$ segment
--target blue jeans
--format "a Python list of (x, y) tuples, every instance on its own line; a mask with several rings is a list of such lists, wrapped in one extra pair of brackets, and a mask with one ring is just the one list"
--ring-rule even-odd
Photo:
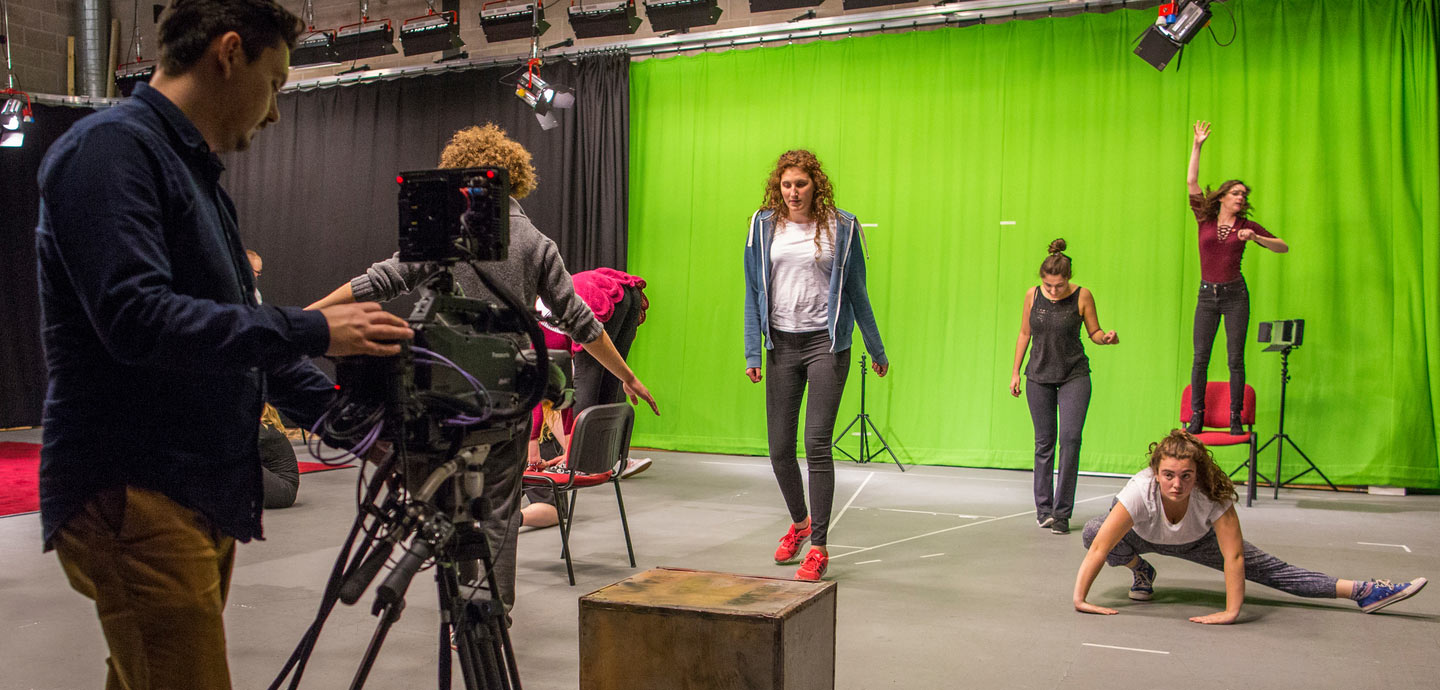
[(1249, 322), (1249, 296), (1245, 280), (1241, 278), (1228, 283), (1219, 284), (1202, 281), (1194, 317), (1193, 342), (1194, 355), (1191, 378), (1192, 396), (1192, 411), (1204, 410), (1208, 368), (1212, 350), (1222, 316), (1225, 326), (1231, 409), (1232, 415), (1239, 415), (1243, 407), (1245, 380), (1244, 347)]

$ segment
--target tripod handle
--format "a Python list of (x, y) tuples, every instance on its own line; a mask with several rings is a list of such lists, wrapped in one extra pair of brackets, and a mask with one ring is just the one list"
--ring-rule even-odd
[(395, 567), (377, 589), (377, 603), (388, 606), (402, 600), (411, 581), (425, 561), (429, 559), (433, 551), (432, 543), (418, 534)]
[(352, 605), (356, 603), (387, 561), (394, 548), (394, 543), (387, 541), (381, 546), (377, 546), (344, 582), (339, 593), (340, 600), (347, 605)]

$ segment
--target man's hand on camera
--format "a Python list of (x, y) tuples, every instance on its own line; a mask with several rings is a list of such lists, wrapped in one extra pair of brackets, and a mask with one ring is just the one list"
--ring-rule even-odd
[(328, 324), (330, 333), (330, 344), (325, 355), (332, 356), (367, 355), (386, 356), (400, 354), (399, 342), (413, 338), (413, 332), (403, 319), (382, 310), (379, 304), (372, 302), (360, 303), (336, 305), (320, 309)]
[(637, 377), (628, 383), (623, 383), (624, 391), (628, 397), (632, 405), (637, 404), (637, 398), (645, 400), (649, 405), (656, 416), (660, 414), (655, 400), (651, 394), (641, 381)]

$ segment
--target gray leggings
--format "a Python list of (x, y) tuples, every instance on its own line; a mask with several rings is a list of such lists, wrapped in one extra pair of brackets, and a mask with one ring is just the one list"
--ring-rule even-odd
[[(1298, 596), (1312, 598), (1336, 598), (1336, 578), (1290, 565), (1246, 542), (1242, 543), (1246, 579), (1264, 585)], [(1213, 529), (1203, 537), (1191, 543), (1177, 545), (1153, 544), (1141, 538), (1131, 529), (1106, 557), (1107, 565), (1124, 566), (1141, 554), (1152, 553), (1176, 557), (1218, 570), (1223, 570), (1223, 557)], [(1106, 516), (1097, 516), (1086, 523), (1083, 533), (1084, 545), (1088, 548), (1094, 540)]]
[(836, 353), (830, 353), (831, 342), (827, 331), (794, 333), (772, 330), (773, 349), (769, 351), (766, 378), (766, 402), (769, 452), (774, 472), (793, 522), (802, 522), (807, 515), (804, 489), (797, 463), (796, 446), (800, 406), (808, 383), (810, 392), (806, 409), (805, 449), (808, 472), (812, 529), (811, 544), (825, 546), (833, 500), (834, 480), (831, 439), (849, 368), (849, 349)]
[[(1078, 461), (1086, 416), (1091, 395), (1091, 380), (1087, 374), (1061, 384), (1040, 383), (1027, 379), (1026, 396), (1034, 428), (1035, 449), (1033, 483), (1035, 505), (1039, 519), (1049, 516), (1068, 521), (1072, 514), (1078, 471)], [(1059, 442), (1059, 476), (1054, 478), (1057, 437)]]

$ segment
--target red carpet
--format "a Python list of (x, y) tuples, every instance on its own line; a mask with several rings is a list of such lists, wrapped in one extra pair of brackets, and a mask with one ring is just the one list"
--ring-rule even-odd
[[(0, 517), (37, 511), (39, 507), (38, 484), (38, 471), (41, 444), (10, 442), (0, 442)], [(299, 462), (299, 470), (301, 474), (354, 466), (350, 465), (337, 467), (315, 462)]]

